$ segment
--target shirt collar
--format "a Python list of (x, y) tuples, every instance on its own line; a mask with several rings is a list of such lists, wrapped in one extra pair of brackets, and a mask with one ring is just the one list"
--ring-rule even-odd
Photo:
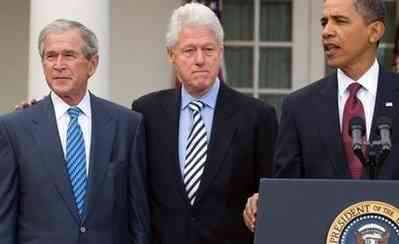
[(194, 100), (198, 100), (202, 101), (205, 105), (211, 107), (213, 110), (215, 107), (217, 98), (220, 86), (220, 81), (217, 77), (216, 79), (210, 90), (204, 95), (200, 97), (196, 98), (190, 95), (184, 87), (183, 85), (182, 87), (181, 96), (181, 110), (183, 110), (187, 107), (190, 102)]
[(346, 91), (347, 87), (351, 84), (356, 82), (362, 85), (362, 87), (372, 94), (374, 96), (376, 96), (378, 83), (379, 69), (380, 69), (378, 61), (377, 62), (376, 58), (372, 66), (356, 81), (355, 81), (349, 77), (340, 69), (337, 70), (338, 88), (339, 96), (343, 96)]
[[(55, 92), (51, 92), (50, 94), (54, 107), (56, 118), (58, 120), (67, 113), (67, 111), (71, 106), (64, 102)], [(76, 107), (77, 107), (81, 110), (84, 115), (90, 118), (91, 118), (91, 107), (90, 96), (88, 90), (87, 90), (84, 97)]]

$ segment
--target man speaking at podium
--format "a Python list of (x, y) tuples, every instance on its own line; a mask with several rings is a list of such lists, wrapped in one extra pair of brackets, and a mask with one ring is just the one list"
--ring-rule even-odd
[[(379, 117), (384, 116), (391, 118), (395, 124), (399, 94), (399, 76), (382, 70), (377, 60), (377, 47), (383, 36), (385, 29), (385, 12), (382, 0), (325, 0), (321, 22), (322, 28), (321, 37), (328, 66), (338, 69), (333, 74), (309, 85), (289, 95), (283, 103), (281, 121), (274, 162), (274, 176), (284, 178), (325, 178), (348, 179), (367, 179), (363, 165), (354, 154), (352, 150), (352, 138), (348, 135), (349, 123), (353, 117), (362, 117), (365, 122), (365, 135), (369, 142), (376, 140), (376, 124)], [(393, 145), (393, 149), (381, 167), (377, 179), (399, 179), (399, 148)], [(248, 201), (243, 214), (244, 220), (248, 228), (254, 232), (258, 195), (254, 194)], [(398, 132), (393, 127), (392, 144), (397, 142)]]

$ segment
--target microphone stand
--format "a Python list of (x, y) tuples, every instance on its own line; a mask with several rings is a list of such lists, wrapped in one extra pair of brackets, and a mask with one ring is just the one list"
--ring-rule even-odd
[(369, 143), (368, 150), (368, 159), (366, 165), (368, 171), (369, 177), (369, 179), (373, 180), (377, 179), (378, 171), (378, 166), (383, 163), (381, 162), (377, 162), (378, 155), (380, 154), (380, 145), (379, 141), (372, 141), (370, 145)]

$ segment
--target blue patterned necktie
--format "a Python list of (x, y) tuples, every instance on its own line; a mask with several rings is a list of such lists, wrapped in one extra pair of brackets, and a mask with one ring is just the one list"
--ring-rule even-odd
[(194, 203), (196, 198), (196, 194), (200, 184), (202, 174), (204, 170), (207, 156), (207, 148), (208, 144), (207, 139), (207, 133), (206, 128), (201, 116), (200, 112), (204, 106), (204, 103), (200, 101), (192, 101), (189, 105), (190, 110), (192, 111), (193, 121), (192, 127), (187, 140), (187, 144), (185, 158), (185, 163), (183, 173), (184, 183), (188, 198), (192, 206)]
[(67, 112), (70, 118), (67, 131), (66, 156), (67, 166), (67, 170), (70, 178), (71, 184), (73, 191), (76, 205), (79, 211), (80, 216), (84, 216), (83, 215), (85, 208), (85, 199), (87, 183), (86, 168), (86, 159), (85, 144), (82, 131), (80, 126), (78, 122), (78, 118), (81, 111), (78, 107), (70, 107)]

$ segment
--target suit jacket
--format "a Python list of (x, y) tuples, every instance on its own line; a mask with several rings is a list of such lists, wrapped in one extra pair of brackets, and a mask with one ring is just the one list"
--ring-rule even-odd
[[(336, 178), (351, 179), (350, 172), (345, 157), (340, 128), (338, 106), (338, 89), (337, 74), (335, 73), (287, 96), (282, 106), (282, 112), (279, 135), (277, 141), (275, 159), (275, 176), (280, 177), (330, 178)], [(399, 101), (399, 76), (393, 73), (380, 71), (376, 100), (370, 136), (371, 141), (376, 139), (376, 120), (381, 116), (386, 116), (392, 118), (392, 136), (393, 150), (381, 167), (378, 179), (399, 179), (399, 165), (397, 161), (399, 157), (399, 119), (398, 115)], [(367, 178), (367, 173), (363, 172), (363, 178)], [(390, 101), (394, 106), (386, 106)]]
[(66, 163), (58, 133), (54, 109), (49, 95), (38, 104), (24, 110), (0, 117), (0, 244), (73, 244), (77, 243), (88, 244), (115, 244), (150, 243), (149, 207), (147, 201), (145, 179), (145, 146), (142, 116), (127, 109), (91, 95), (92, 117), (92, 129), (89, 176), (86, 197), (86, 215), (81, 219), (74, 201), (74, 197), (66, 167)]
[(150, 201), (152, 217), (154, 243), (171, 244), (197, 244), (252, 243), (252, 235), (245, 226), (242, 220), (242, 213), (248, 197), (258, 190), (259, 179), (266, 176), (270, 176), (274, 142), (277, 131), (277, 123), (274, 109), (260, 101), (243, 95), (229, 88), (221, 82), (220, 88), (216, 104), (207, 158), (196, 200), (192, 207), (189, 202), (184, 186), (178, 159), (178, 135), (181, 93), (181, 89), (167, 90), (150, 94), (135, 101), (132, 105), (133, 109), (143, 113), (146, 127)]

